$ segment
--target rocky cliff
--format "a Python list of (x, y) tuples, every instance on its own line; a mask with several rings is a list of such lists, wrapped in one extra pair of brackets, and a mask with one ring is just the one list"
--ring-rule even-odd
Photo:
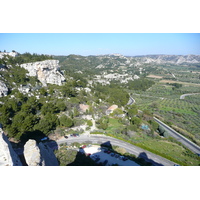
[(41, 142), (37, 145), (36, 141), (31, 139), (27, 141), (24, 147), (24, 155), (26, 162), (28, 166), (58, 166), (58, 162), (54, 154), (52, 149), (46, 145), (45, 145)]
[(62, 85), (62, 81), (63, 83), (65, 80), (64, 76), (60, 73), (59, 68), (59, 61), (57, 60), (44, 60), (46, 61), (42, 61), (30, 63), (21, 64), (20, 66), (26, 69), (30, 73), (27, 75), (32, 76), (36, 76), (41, 83), (45, 86), (47, 85), (47, 83), (59, 85)]
[(4, 133), (3, 132), (1, 128), (0, 129), (0, 166), (22, 166), (22, 164), (18, 156), (14, 151), (8, 139)]

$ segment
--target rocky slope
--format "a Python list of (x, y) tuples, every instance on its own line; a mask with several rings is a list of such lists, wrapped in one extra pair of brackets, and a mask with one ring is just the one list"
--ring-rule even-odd
[(36, 76), (41, 83), (45, 86), (47, 85), (47, 83), (59, 85), (62, 85), (62, 81), (63, 83), (65, 80), (64, 76), (59, 72), (59, 61), (57, 60), (47, 60), (43, 61), (30, 63), (21, 64), (20, 66), (26, 69), (30, 73), (27, 75), (32, 76)]
[(22, 166), (22, 164), (18, 156), (14, 151), (8, 139), (4, 133), (3, 132), (1, 128), (0, 129), (0, 166)]
[(28, 166), (58, 166), (58, 162), (54, 154), (52, 149), (46, 145), (45, 145), (41, 142), (37, 145), (36, 141), (31, 139), (27, 141), (24, 147), (24, 155), (26, 162)]
[(0, 97), (7, 96), (8, 90), (7, 86), (6, 85), (3, 81), (0, 81)]

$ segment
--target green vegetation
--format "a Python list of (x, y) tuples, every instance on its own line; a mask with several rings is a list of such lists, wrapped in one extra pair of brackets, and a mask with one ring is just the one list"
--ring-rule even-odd
[[(40, 61), (53, 58), (51, 56), (26, 53), (14, 58), (7, 56), (0, 60), (0, 64), (4, 68), (1, 72), (0, 80), (6, 83), (9, 90), (8, 95), (0, 98), (0, 120), (4, 130), (10, 138), (20, 141), (22, 137), (32, 133), (37, 135), (40, 132), (47, 136), (56, 132), (63, 136), (64, 135), (73, 132), (72, 127), (86, 124), (88, 131), (93, 124), (91, 120), (86, 120), (82, 118), (83, 114), (87, 115), (90, 114), (96, 121), (97, 129), (92, 134), (104, 134), (124, 140), (171, 160), (182, 165), (200, 165), (199, 158), (184, 147), (180, 143), (173, 139), (153, 120), (153, 116), (157, 116), (176, 130), (187, 137), (195, 143), (200, 144), (200, 95), (188, 96), (184, 99), (180, 99), (180, 95), (188, 93), (200, 93), (200, 69), (192, 65), (187, 65), (175, 66), (170, 64), (164, 65), (158, 65), (146, 64), (139, 66), (143, 69), (141, 74), (140, 67), (131, 67), (123, 63), (127, 59), (118, 57), (104, 57), (88, 56), (88, 57), (73, 55), (65, 56), (54, 56), (55, 59), (59, 59), (62, 70), (67, 81), (61, 86), (48, 84), (47, 87), (42, 87), (36, 77), (30, 77), (26, 75), (27, 71), (19, 66), (19, 64), (30, 62)], [(85, 165), (77, 160), (77, 156), (81, 160), (86, 159), (74, 151), (63, 148), (56, 152), (58, 158), (61, 165)], [(95, 75), (103, 76), (110, 73), (134, 75), (139, 75), (140, 79), (135, 80), (122, 83), (118, 80), (109, 80), (109, 84), (99, 83), (96, 79)], [(30, 87), (31, 89), (31, 94), (23, 94), (19, 91), (19, 87)], [(113, 104), (118, 105), (118, 109), (114, 110), (110, 115), (106, 115), (105, 112)], [(90, 106), (88, 110), (84, 113), (79, 109), (79, 104), (85, 104)], [(127, 105), (131, 94), (135, 102), (133, 105)], [(88, 159), (88, 165), (94, 165)], [(131, 60), (131, 64), (134, 64), (134, 60)], [(80, 129), (80, 134), (84, 131)], [(118, 149), (122, 154), (122, 149)], [(66, 157), (62, 156), (67, 153)]]
[(143, 78), (142, 79), (138, 79), (133, 81), (129, 81), (127, 85), (127, 86), (129, 90), (134, 90), (139, 91), (137, 90), (141, 91), (145, 91), (149, 88), (154, 84), (156, 83), (154, 81)]
[(0, 60), (0, 64), (9, 65), (14, 65), (19, 64), (20, 66), (20, 64), (33, 62), (42, 61), (50, 59), (53, 59), (53, 57), (48, 55), (40, 54), (33, 53), (33, 54), (27, 52), (23, 54), (18, 54), (18, 56), (14, 57), (9, 56), (7, 55), (3, 57), (5, 58), (1, 59)]

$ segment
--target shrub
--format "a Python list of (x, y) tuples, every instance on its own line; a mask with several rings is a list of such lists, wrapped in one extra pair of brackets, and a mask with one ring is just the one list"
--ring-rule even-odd
[(88, 126), (92, 126), (93, 124), (91, 120), (88, 120), (87, 123)]

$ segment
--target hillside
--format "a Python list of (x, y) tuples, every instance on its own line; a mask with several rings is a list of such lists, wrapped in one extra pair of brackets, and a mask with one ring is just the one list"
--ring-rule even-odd
[[(50, 56), (25, 53), (14, 57), (11, 55), (5, 55), (0, 60), (0, 122), (3, 126), (3, 130), (10, 140), (18, 146), (22, 146), (30, 139), (34, 139), (39, 142), (43, 137), (56, 138), (75, 133), (84, 134), (106, 134), (110, 136), (120, 138), (157, 153), (169, 159), (173, 159), (174, 155), (174, 148), (178, 148), (181, 156), (176, 155), (175, 162), (185, 165), (197, 165), (200, 159), (163, 131), (153, 119), (154, 114), (159, 117), (196, 143), (200, 145), (200, 127), (197, 122), (200, 118), (200, 109), (198, 101), (199, 95), (187, 97), (183, 100), (179, 99), (182, 94), (189, 93), (196, 93), (200, 92), (200, 56), (191, 55), (185, 56), (154, 55), (146, 56), (128, 57), (117, 54), (113, 55), (85, 56), (76, 55), (62, 56)], [(169, 149), (168, 155), (164, 153), (166, 149)], [(158, 143), (162, 143), (164, 148), (158, 145)], [(95, 121), (96, 126), (92, 126)]]

